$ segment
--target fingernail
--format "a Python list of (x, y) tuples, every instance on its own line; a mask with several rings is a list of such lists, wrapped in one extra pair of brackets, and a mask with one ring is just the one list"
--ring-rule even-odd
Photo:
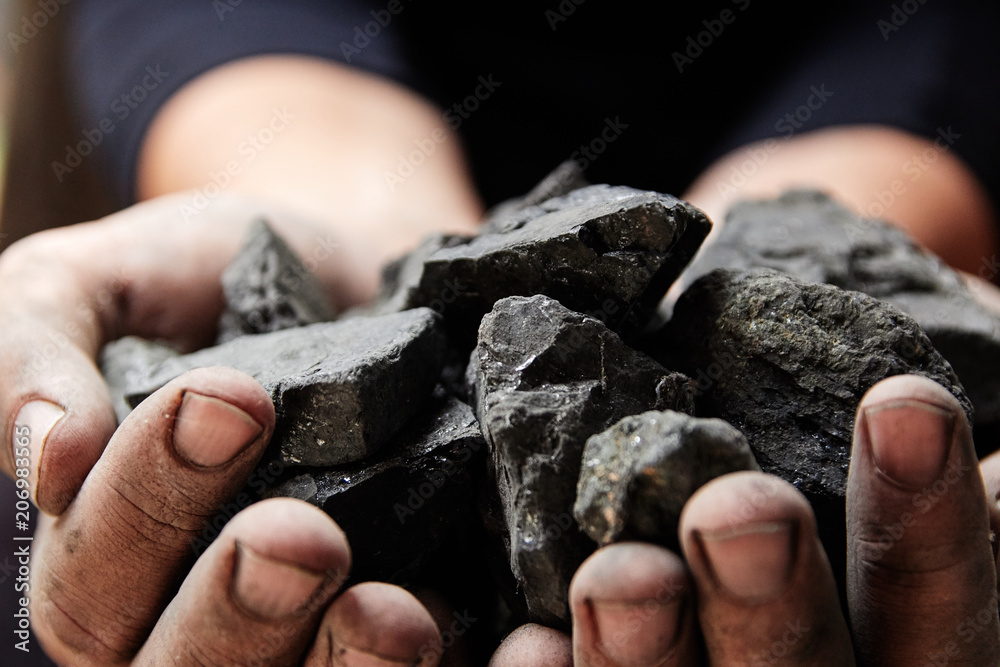
[(950, 450), (955, 418), (953, 412), (925, 402), (913, 400), (900, 400), (869, 407), (864, 410), (864, 418), (867, 437), (875, 464), (886, 476), (904, 486), (921, 488), (933, 483), (942, 475)]
[(597, 634), (598, 647), (605, 657), (617, 664), (657, 664), (671, 652), (678, 636), (681, 619), (681, 596), (676, 596), (664, 601), (653, 599), (634, 601), (589, 601)]
[(413, 659), (395, 659), (368, 652), (340, 643), (334, 637), (331, 653), (335, 656), (332, 665), (347, 667), (421, 667), (425, 665), (436, 664), (431, 655), (440, 656), (442, 651), (435, 651), (431, 650)]
[(27, 403), (21, 408), (16, 418), (12, 444), (13, 448), (15, 475), (18, 469), (28, 468), (28, 481), (33, 501), (38, 505), (38, 478), (41, 461), (49, 434), (57, 423), (65, 416), (65, 412), (60, 406), (46, 400), (35, 400)]
[(237, 541), (234, 574), (233, 595), (241, 606), (254, 615), (267, 619), (281, 619), (308, 605), (312, 599), (319, 599), (321, 590), (325, 582), (325, 576), (289, 563), (272, 560), (261, 555)]
[(229, 462), (256, 440), (264, 428), (244, 411), (220, 399), (188, 391), (184, 395), (175, 420), (173, 439), (174, 450), (187, 462), (200, 467), (215, 467)]
[(715, 582), (732, 596), (747, 602), (763, 602), (777, 597), (784, 592), (790, 581), (795, 567), (798, 542), (798, 525), (794, 520), (780, 522), (750, 524), (733, 529), (716, 531), (696, 531), (695, 536), (708, 562), (708, 567)]

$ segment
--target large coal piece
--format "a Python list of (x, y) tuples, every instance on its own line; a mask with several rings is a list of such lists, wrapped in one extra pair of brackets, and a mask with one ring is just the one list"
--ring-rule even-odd
[(502, 545), (517, 587), (517, 599), (512, 603), (532, 621), (565, 628), (569, 621), (567, 594), (569, 582), (580, 563), (596, 546), (581, 533), (572, 515), (583, 450), (587, 438), (628, 415), (655, 409), (693, 411), (691, 381), (630, 348), (599, 320), (570, 310), (551, 298), (540, 296), (501, 299), (481, 323), (478, 344), (468, 368), (476, 414), (489, 449), (489, 490), (484, 514), (487, 527)]
[[(892, 304), (913, 318), (927, 334), (936, 350), (953, 365), (976, 411), (977, 429), (1000, 427), (1000, 373), (994, 372), (1000, 365), (1000, 316), (976, 300), (960, 275), (911, 239), (901, 229), (881, 221), (857, 216), (831, 198), (817, 191), (791, 191), (776, 199), (741, 202), (731, 208), (714, 242), (704, 247), (682, 276), (687, 283), (718, 268), (772, 268), (806, 281), (831, 284), (846, 290), (860, 291)], [(982, 267), (987, 280), (994, 277), (996, 268)]]

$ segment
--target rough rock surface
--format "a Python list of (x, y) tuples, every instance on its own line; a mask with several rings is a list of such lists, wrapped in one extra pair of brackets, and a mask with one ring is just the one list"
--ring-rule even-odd
[(333, 320), (334, 314), (318, 281), (281, 237), (274, 232), (264, 219), (254, 221), (248, 230), (244, 245), (221, 276), (226, 308), (220, 319), (217, 342), (221, 343), (242, 335), (269, 332)]
[(496, 495), (484, 510), (486, 527), (502, 541), (520, 596), (512, 602), (536, 622), (565, 627), (568, 621), (567, 592), (570, 579), (580, 562), (595, 547), (580, 531), (571, 517), (583, 448), (588, 437), (628, 415), (655, 409), (693, 410), (693, 398), (688, 378), (666, 370), (652, 359), (627, 347), (614, 333), (596, 319), (572, 311), (544, 295), (501, 299), (483, 320), (468, 370), (475, 410), (489, 448), (489, 483), (496, 486)]
[[(717, 268), (773, 268), (807, 281), (832, 284), (847, 290), (857, 290), (888, 302), (912, 317), (928, 335), (937, 350), (953, 365), (975, 408), (978, 425), (1000, 423), (1000, 374), (993, 371), (1000, 366), (1000, 317), (976, 301), (958, 273), (911, 240), (904, 231), (881, 221), (858, 217), (829, 197), (814, 191), (792, 191), (776, 199), (739, 203), (730, 210), (716, 242), (706, 247), (684, 273), (686, 283)], [(995, 277), (996, 267), (983, 264), (983, 272), (988, 280)]]
[(672, 319), (659, 338), (657, 357), (690, 375), (697, 385), (699, 416), (718, 416), (743, 431), (761, 468), (794, 484), (810, 500), (820, 528), (820, 535), (836, 576), (845, 571), (845, 488), (856, 408), (866, 390), (885, 377), (908, 373), (923, 375), (941, 384), (958, 398), (971, 418), (972, 407), (951, 366), (935, 351), (926, 335), (912, 319), (884, 301), (824, 284), (806, 283), (766, 268), (755, 272), (717, 270), (697, 280), (679, 299)]
[(695, 491), (713, 478), (738, 470), (760, 470), (745, 438), (736, 428), (719, 419), (701, 419), (673, 411), (651, 411), (624, 418), (606, 430), (590, 437), (585, 446), (573, 514), (581, 528), (600, 546), (623, 540), (638, 540), (662, 544), (675, 549), (678, 544), (677, 530), (683, 506)]
[(337, 467), (302, 472), (282, 481), (264, 493), (264, 497), (285, 496), (299, 498), (320, 507), (336, 520), (348, 537), (353, 552), (360, 555), (351, 566), (354, 580), (396, 581), (405, 579), (420, 569), (451, 532), (474, 517), (476, 481), (481, 477), (485, 448), (478, 424), (469, 406), (454, 399), (436, 398), (424, 413), (408, 424), (392, 446), (365, 461)]
[(187, 355), (174, 357), (148, 367), (138, 367), (128, 374), (127, 402), (132, 406), (178, 375), (195, 368), (218, 365), (236, 368), (254, 377), (267, 390), (275, 404), (277, 420), (272, 446), (278, 448), (280, 459), (286, 465), (334, 465), (356, 460), (374, 453), (422, 408), (431, 394), (443, 364), (445, 343), (439, 316), (428, 309), (417, 309), (396, 314), (317, 324), (265, 334), (245, 336)]
[(517, 223), (505, 223), (503, 231), (471, 237), (441, 236), (430, 238), (412, 254), (388, 266), (384, 274), (382, 290), (369, 312), (384, 313), (425, 305), (445, 314), (449, 329), (460, 333), (459, 341), (471, 347), (479, 322), (498, 299), (514, 295), (546, 294), (577, 311), (596, 315), (614, 329), (639, 330), (651, 316), (663, 294), (691, 258), (711, 227), (701, 211), (669, 195), (601, 185), (586, 187), (520, 210)]
[(913, 320), (890, 305), (863, 294), (821, 284), (807, 283), (772, 270), (744, 271), (717, 270), (697, 280), (679, 299), (672, 319), (664, 331), (660, 356), (697, 381), (699, 415), (720, 417), (744, 432), (761, 468), (789, 480), (805, 492), (843, 497), (856, 407), (866, 390), (885, 377), (908, 373), (922, 374), (950, 390), (962, 403), (971, 417), (972, 408), (956, 374)]
[[(590, 185), (576, 161), (569, 160), (560, 164), (524, 196), (505, 201), (487, 212), (480, 233), (491, 233), (509, 231), (521, 225), (527, 220), (547, 212), (538, 206), (547, 200), (565, 195), (573, 191)], [(525, 216), (524, 211), (530, 212)]]
[(178, 356), (178, 352), (165, 345), (134, 336), (127, 336), (111, 342), (102, 349), (99, 361), (99, 366), (109, 389), (109, 394), (119, 422), (123, 421), (132, 410), (132, 406), (127, 402), (126, 397), (131, 388), (142, 382), (146, 369), (155, 367), (174, 357)]

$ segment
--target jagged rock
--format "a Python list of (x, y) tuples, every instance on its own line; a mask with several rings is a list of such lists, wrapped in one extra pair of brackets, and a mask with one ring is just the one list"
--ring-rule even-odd
[(791, 191), (776, 199), (740, 203), (732, 207), (716, 241), (703, 250), (684, 273), (683, 280), (689, 283), (717, 268), (748, 268), (765, 267), (779, 270), (806, 281), (828, 283), (849, 290), (860, 291), (890, 303), (912, 317), (928, 335), (937, 350), (952, 364), (975, 407), (978, 425), (1000, 423), (1000, 375), (993, 370), (1000, 367), (1000, 316), (976, 301), (958, 273), (910, 239), (904, 231), (881, 221), (861, 218), (821, 193), (813, 191)]
[(845, 488), (856, 408), (867, 389), (888, 376), (911, 373), (931, 378), (955, 394), (972, 420), (972, 407), (953, 369), (934, 348), (917, 323), (891, 305), (870, 296), (823, 284), (807, 283), (772, 270), (736, 271), (719, 269), (695, 281), (678, 300), (671, 321), (659, 335), (657, 359), (690, 375), (698, 387), (698, 415), (721, 417), (744, 433), (761, 468), (794, 484), (810, 501), (817, 516), (821, 537), (836, 574), (844, 572), (845, 547), (844, 538)]
[(358, 555), (352, 566), (353, 580), (401, 581), (417, 572), (453, 530), (474, 518), (476, 480), (481, 479), (485, 448), (478, 424), (469, 406), (454, 399), (438, 399), (422, 415), (406, 425), (392, 446), (365, 461), (328, 469), (312, 470), (285, 479), (263, 493), (264, 497), (288, 496), (305, 500), (321, 508), (337, 521), (348, 537), (353, 552)]
[(321, 322), (333, 320), (334, 314), (318, 281), (281, 237), (274, 232), (265, 220), (260, 219), (251, 224), (243, 246), (223, 273), (222, 282), (226, 308), (220, 319), (217, 343), (222, 343), (242, 335), (264, 333)]
[(106, 382), (119, 423), (125, 419), (133, 408), (125, 399), (131, 388), (142, 381), (144, 369), (152, 368), (179, 354), (176, 350), (162, 344), (133, 336), (127, 336), (108, 343), (102, 350), (99, 359), (99, 366)]
[(623, 540), (640, 540), (677, 548), (679, 518), (684, 505), (697, 489), (715, 477), (738, 470), (760, 470), (742, 433), (721, 419), (701, 419), (673, 411), (652, 411), (623, 418), (608, 429), (589, 438), (585, 446), (573, 514), (581, 528), (600, 546)]
[(972, 408), (956, 374), (910, 317), (888, 304), (858, 292), (850, 292), (828, 285), (807, 283), (772, 270), (736, 271), (719, 269), (697, 280), (679, 299), (672, 319), (664, 331), (660, 358), (692, 376), (698, 384), (699, 414), (721, 417), (744, 432), (761, 468), (792, 481), (803, 491), (842, 495), (845, 485), (855, 410), (865, 391), (880, 380), (896, 374), (917, 373), (936, 381), (959, 398), (971, 418)]
[[(537, 206), (548, 200), (565, 195), (573, 191), (590, 185), (578, 163), (572, 160), (567, 160), (559, 165), (545, 177), (528, 193), (524, 196), (505, 201), (488, 211), (483, 221), (482, 233), (490, 233), (510, 231), (520, 226), (529, 219), (547, 212)], [(533, 211), (526, 217), (521, 213), (527, 209)]]
[(666, 370), (652, 359), (627, 347), (612, 331), (596, 319), (572, 311), (544, 295), (501, 299), (483, 320), (468, 371), (477, 416), (489, 448), (489, 483), (496, 486), (495, 496), (487, 498), (484, 519), (488, 529), (501, 540), (518, 589), (514, 604), (535, 621), (564, 628), (568, 622), (567, 588), (574, 571), (594, 546), (579, 530), (571, 516), (585, 439), (628, 415), (655, 409), (693, 410), (693, 401), (689, 379)]
[(432, 391), (443, 366), (445, 341), (439, 317), (427, 308), (383, 316), (324, 323), (258, 335), (245, 336), (187, 355), (175, 357), (147, 367), (136, 367), (131, 373), (126, 400), (133, 406), (173, 378), (189, 370), (209, 366), (230, 366), (253, 376), (267, 390), (275, 404), (277, 421), (272, 443), (284, 465), (335, 465), (364, 458), (377, 450), (423, 407)]
[(514, 295), (545, 294), (580, 312), (594, 314), (614, 329), (639, 330), (653, 312), (659, 300), (707, 235), (711, 224), (700, 211), (672, 196), (620, 187), (590, 186), (521, 210), (518, 224), (504, 224), (504, 231), (471, 237), (440, 236), (430, 239), (415, 252), (390, 265), (384, 273), (382, 290), (369, 311), (373, 313), (393, 312), (424, 305), (444, 313), (449, 330), (459, 332), (459, 342), (471, 346), (478, 323), (498, 299)]

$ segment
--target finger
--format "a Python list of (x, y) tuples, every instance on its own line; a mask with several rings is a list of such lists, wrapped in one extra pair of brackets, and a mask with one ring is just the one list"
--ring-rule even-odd
[(324, 618), (315, 643), (305, 662), (306, 667), (334, 665), (348, 667), (432, 667), (437, 665), (442, 654), (442, 646), (438, 628), (430, 614), (413, 595), (399, 587), (380, 583), (363, 583), (350, 588), (331, 605)]
[[(0, 338), (4, 353), (0, 358), (0, 431), (6, 444), (27, 443), (31, 486), (33, 499), (42, 510), (57, 515), (68, 505), (113, 433), (117, 422), (103, 381), (93, 361), (104, 343), (126, 334), (166, 340), (188, 351), (212, 342), (223, 303), (220, 276), (240, 245), (246, 227), (265, 210), (239, 198), (220, 197), (211, 203), (211, 209), (189, 217), (182, 207), (191, 203), (182, 195), (138, 205), (99, 221), (39, 233), (14, 244), (0, 256)], [(308, 254), (323, 244), (325, 259), (333, 256), (325, 248), (332, 245), (324, 233), (299, 223), (279, 226), (294, 246)], [(342, 283), (337, 277), (346, 271), (339, 255), (336, 262), (312, 260), (310, 264), (331, 286)], [(10, 445), (0, 448), (0, 467), (7, 475), (17, 475)], [(18, 436), (15, 429), (29, 433)]]
[[(270, 437), (274, 421), (273, 407), (265, 391), (249, 377), (232, 369), (210, 368), (192, 371), (171, 382), (140, 405), (121, 426), (71, 506), (40, 539), (35, 575), (32, 617), (40, 640), (55, 656), (85, 656), (95, 664), (113, 664), (131, 657), (139, 648), (172, 594), (176, 581), (193, 557), (192, 543), (224, 503), (243, 486)], [(74, 657), (74, 664), (87, 664), (80, 657)]]
[(697, 628), (686, 568), (680, 558), (660, 546), (638, 543), (621, 543), (598, 550), (580, 566), (570, 585), (570, 602), (573, 619), (573, 646), (574, 664), (580, 666), (619, 665), (633, 667), (650, 666), (696, 665), (698, 656)]
[(238, 513), (194, 566), (136, 658), (135, 665), (212, 666), (298, 665), (315, 636), (316, 629), (328, 603), (347, 577), (351, 556), (345, 535), (324, 512), (304, 502), (291, 499), (273, 499), (260, 502)]
[(1000, 656), (1000, 626), (997, 615), (995, 562), (989, 540), (989, 516), (969, 426), (957, 401), (943, 387), (922, 377), (901, 376), (885, 380), (871, 389), (861, 401), (854, 431), (855, 440), (847, 490), (848, 514), (848, 593), (853, 630), (860, 661), (866, 664), (909, 665), (944, 659), (950, 664), (996, 664)]
[(683, 549), (697, 588), (698, 614), (710, 664), (854, 665), (847, 627), (839, 602), (832, 572), (817, 535), (814, 516), (807, 500), (789, 483), (757, 472), (740, 472), (717, 478), (697, 491), (683, 510), (680, 529)]
[(488, 667), (573, 667), (573, 650), (570, 638), (558, 630), (535, 624), (528, 624), (519, 627), (504, 639), (490, 660)]
[[(1000, 572), (1000, 450), (983, 459), (980, 464), (980, 468), (983, 478), (990, 524), (990, 539), (997, 565), (997, 571)], [(1000, 581), (997, 588), (1000, 589)]]

